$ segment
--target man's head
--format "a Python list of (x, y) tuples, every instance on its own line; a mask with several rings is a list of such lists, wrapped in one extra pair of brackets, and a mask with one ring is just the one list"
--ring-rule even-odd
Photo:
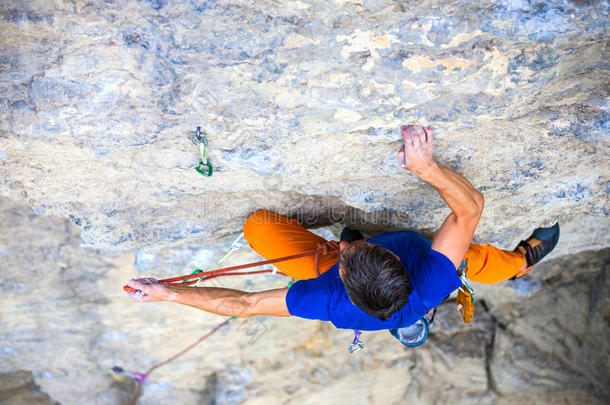
[(388, 250), (376, 245), (363, 242), (350, 244), (342, 242), (341, 247), (339, 272), (351, 302), (367, 313), (383, 320), (389, 319), (391, 315), (405, 305), (412, 290), (408, 274), (398, 257)]

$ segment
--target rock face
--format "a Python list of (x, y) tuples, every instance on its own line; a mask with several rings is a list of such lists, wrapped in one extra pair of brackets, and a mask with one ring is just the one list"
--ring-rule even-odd
[[(563, 234), (552, 258), (522, 281), (477, 287), (478, 305), (473, 325), (462, 325), (451, 303), (442, 304), (430, 341), (416, 350), (405, 350), (386, 332), (364, 334), (366, 350), (353, 356), (346, 353), (351, 334), (321, 323), (297, 319), (254, 318), (236, 321), (183, 358), (155, 372), (145, 386), (142, 403), (220, 404), (387, 403), (609, 403), (610, 334), (608, 205), (609, 179), (607, 2), (597, 1), (314, 1), (143, 1), (57, 2), (5, 0), (0, 3), (0, 197), (0, 226), (0, 403), (129, 404), (135, 383), (109, 372), (114, 365), (141, 372), (199, 338), (222, 320), (194, 309), (161, 304), (135, 305), (120, 288), (135, 272), (160, 277), (184, 273), (220, 257), (250, 212), (263, 208), (296, 216), (328, 238), (337, 236), (343, 222), (372, 233), (387, 228), (437, 229), (449, 211), (434, 190), (398, 167), (399, 126), (407, 122), (435, 127), (435, 157), (466, 176), (486, 195), (486, 209), (475, 239), (511, 248), (535, 227), (560, 221)], [(199, 124), (207, 131), (214, 174), (208, 178), (197, 174), (198, 148), (187, 138)], [(222, 281), (222, 285), (252, 290), (283, 286), (287, 281), (272, 275), (245, 280)], [(246, 249), (229, 258), (228, 265), (255, 260), (257, 256)]]
[[(81, 227), (83, 245), (126, 248), (189, 246), (236, 232), (248, 213), (261, 208), (307, 217), (317, 224), (340, 221), (436, 230), (448, 212), (434, 190), (397, 167), (395, 153), (399, 146), (398, 126), (404, 123), (428, 124), (437, 129), (436, 158), (467, 176), (486, 196), (486, 209), (477, 238), (511, 248), (535, 227), (559, 220), (565, 231), (555, 255), (608, 246), (608, 108), (607, 5), (600, 1), (447, 1), (443, 2), (339, 1), (250, 2), (168, 1), (57, 3), (9, 0), (0, 6), (0, 195), (27, 202), (37, 213), (68, 218)], [(198, 149), (187, 138), (198, 124), (209, 132), (208, 155), (216, 169), (209, 179), (192, 170), (198, 159)]]
[[(178, 360), (152, 373), (145, 385), (140, 404), (293, 404), (346, 403), (389, 404), (558, 404), (607, 404), (610, 399), (610, 249), (565, 256), (542, 264), (517, 283), (506, 282), (493, 286), (476, 285), (477, 307), (472, 324), (463, 324), (451, 298), (440, 306), (428, 342), (413, 350), (401, 345), (385, 331), (363, 333), (365, 349), (351, 356), (346, 349), (352, 338), (351, 331), (339, 330), (326, 323), (295, 318), (258, 317), (235, 321)], [(120, 286), (132, 271), (136, 252), (79, 247), (79, 228), (65, 219), (35, 215), (28, 207), (0, 198), (0, 373), (0, 404), (39, 403), (128, 404), (134, 392), (135, 383), (110, 371), (115, 364), (140, 373), (201, 337), (224, 319), (197, 310), (164, 303), (139, 305), (122, 293)], [(253, 290), (284, 286), (287, 280), (273, 275), (220, 281), (220, 285)], [(227, 260), (231, 264), (256, 259), (256, 255), (245, 248)], [(221, 249), (200, 245), (199, 258), (218, 257)], [(332, 228), (320, 231), (333, 234)]]
[(57, 403), (52, 401), (48, 395), (40, 391), (40, 387), (33, 382), (31, 372), (18, 371), (13, 373), (0, 373), (0, 404), (5, 405), (56, 405)]

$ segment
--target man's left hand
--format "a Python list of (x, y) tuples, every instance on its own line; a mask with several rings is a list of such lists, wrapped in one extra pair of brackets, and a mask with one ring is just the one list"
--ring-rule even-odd
[(140, 302), (166, 301), (169, 297), (170, 287), (167, 283), (162, 283), (154, 278), (139, 278), (130, 280), (127, 285), (137, 290), (126, 293)]

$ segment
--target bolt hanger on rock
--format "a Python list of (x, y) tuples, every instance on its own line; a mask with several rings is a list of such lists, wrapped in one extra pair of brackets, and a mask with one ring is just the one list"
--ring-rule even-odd
[(201, 128), (201, 126), (197, 126), (194, 134), (188, 137), (195, 145), (198, 145), (201, 159), (199, 163), (195, 168), (197, 172), (206, 177), (211, 177), (213, 173), (213, 168), (212, 164), (208, 161), (206, 152), (206, 148), (208, 144), (206, 133)]

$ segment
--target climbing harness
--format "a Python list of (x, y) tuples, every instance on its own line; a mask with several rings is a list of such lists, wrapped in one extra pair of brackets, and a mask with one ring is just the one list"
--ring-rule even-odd
[(197, 126), (195, 133), (188, 137), (192, 142), (199, 147), (200, 159), (201, 159), (199, 163), (195, 168), (196, 171), (202, 175), (207, 177), (211, 177), (213, 173), (213, 168), (212, 164), (208, 161), (205, 147), (206, 148), (208, 144), (206, 133), (202, 130), (200, 126)]
[(458, 311), (462, 316), (465, 323), (470, 323), (474, 315), (474, 291), (467, 278), (466, 277), (468, 259), (465, 259), (460, 265), (458, 269), (458, 274), (463, 284), (458, 289), (456, 301), (456, 306)]

